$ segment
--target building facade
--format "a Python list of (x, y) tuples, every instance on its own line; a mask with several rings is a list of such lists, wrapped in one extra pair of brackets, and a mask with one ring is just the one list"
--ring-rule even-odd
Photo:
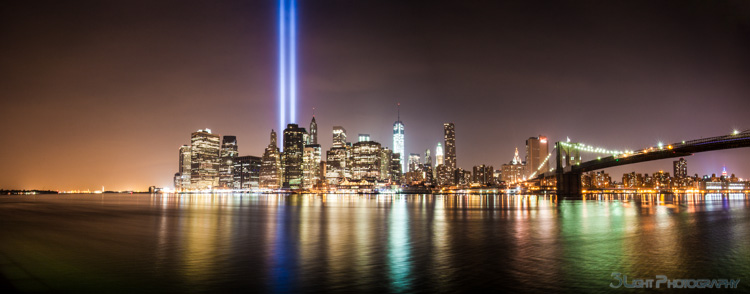
[(220, 154), (219, 184), (219, 188), (226, 189), (240, 188), (234, 186), (234, 177), (233, 173), (234, 169), (234, 161), (238, 155), (238, 148), (237, 141), (235, 136), (223, 136)]
[(260, 177), (262, 165), (262, 158), (255, 156), (239, 156), (233, 159), (233, 189), (250, 190), (256, 190), (260, 188)]
[(191, 184), (191, 190), (210, 190), (219, 186), (220, 148), (220, 136), (212, 133), (210, 129), (203, 129), (191, 134), (191, 174), (190, 178)]
[(530, 178), (532, 174), (544, 173), (549, 171), (549, 162), (545, 160), (549, 152), (547, 138), (541, 135), (537, 137), (531, 137), (526, 140), (526, 159), (525, 163), (527, 167), (526, 172), (526, 179)]
[(281, 155), (277, 143), (277, 133), (272, 129), (270, 136), (270, 143), (265, 150), (261, 161), (262, 161), (260, 173), (260, 182), (259, 184), (260, 188), (269, 189), (279, 189), (281, 186), (282, 175), (281, 162)]
[(307, 134), (306, 130), (304, 128), (300, 128), (297, 124), (288, 124), (283, 135), (283, 147), (282, 157), (283, 175), (282, 188), (295, 189), (301, 189), (303, 181), (303, 157), (305, 141)]

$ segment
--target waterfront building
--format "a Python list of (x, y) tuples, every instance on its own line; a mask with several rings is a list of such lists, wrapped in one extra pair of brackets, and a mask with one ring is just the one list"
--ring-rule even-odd
[(326, 171), (325, 176), (326, 182), (329, 186), (334, 187), (340, 184), (344, 181), (347, 176), (347, 170), (348, 152), (347, 148), (344, 144), (343, 146), (330, 148), (326, 153)]
[(191, 174), (190, 178), (192, 190), (210, 190), (219, 186), (220, 147), (220, 136), (212, 133), (210, 129), (201, 129), (191, 134)]
[(351, 151), (351, 172), (353, 180), (357, 181), (365, 179), (371, 181), (380, 179), (381, 161), (381, 144), (373, 141), (362, 141), (353, 144)]
[(386, 181), (391, 179), (391, 166), (392, 150), (388, 149), (387, 147), (384, 147), (380, 149), (381, 162), (380, 181)]
[(333, 129), (333, 147), (346, 147), (347, 143), (346, 138), (347, 138), (346, 131), (342, 126), (334, 126)]
[(401, 179), (403, 174), (402, 171), (401, 157), (400, 154), (394, 152), (389, 155), (391, 155), (391, 159), (390, 161), (391, 165), (390, 174), (390, 179), (392, 183), (401, 183)]
[(277, 143), (277, 134), (273, 129), (270, 136), (270, 143), (265, 150), (262, 159), (260, 178), (260, 187), (266, 189), (279, 189), (281, 186), (282, 175), (281, 162), (281, 155)]
[(589, 189), (603, 189), (611, 187), (611, 178), (608, 174), (603, 171), (592, 172), (593, 171), (582, 174), (581, 178), (582, 180), (582, 188)]
[(539, 135), (538, 137), (531, 137), (526, 140), (526, 159), (525, 163), (527, 167), (525, 176), (528, 180), (533, 173), (543, 173), (549, 171), (549, 162), (544, 162), (544, 161), (549, 153), (547, 138), (543, 136)]
[(445, 164), (449, 167), (454, 170), (457, 168), (456, 155), (456, 146), (455, 131), (455, 127), (453, 123), (444, 123), (444, 139), (446, 147), (445, 150)]
[(234, 169), (234, 161), (238, 154), (238, 148), (237, 141), (235, 136), (223, 136), (220, 154), (219, 184), (219, 188), (226, 189), (240, 188), (234, 186), (234, 177), (233, 173)]
[(403, 164), (401, 169), (402, 173), (406, 173), (405, 148), (404, 125), (400, 120), (400, 108), (397, 119), (393, 126), (393, 150), (394, 154), (399, 154), (400, 158), (400, 164)]
[(302, 189), (303, 173), (303, 160), (304, 144), (307, 132), (304, 128), (300, 128), (297, 124), (288, 124), (283, 134), (283, 148), (282, 157), (283, 175), (282, 188), (297, 189)]
[(175, 191), (186, 191), (191, 189), (191, 184), (190, 180), (191, 172), (191, 147), (188, 145), (184, 145), (179, 148), (179, 167), (178, 172), (180, 178), (177, 185), (175, 185)]
[(472, 175), (473, 175), (472, 183), (478, 184), (484, 186), (492, 185), (494, 183), (493, 176), (494, 168), (491, 166), (484, 165), (474, 166)]
[(469, 171), (465, 170), (461, 168), (456, 168), (454, 171), (454, 184), (459, 187), (466, 187), (470, 185), (472, 181), (472, 173)]
[(521, 160), (519, 156), (518, 150), (516, 147), (514, 156), (512, 160), (507, 164), (503, 164), (501, 168), (502, 181), (508, 184), (513, 184), (524, 180), (525, 170), (525, 166)]
[(623, 178), (622, 179), (623, 183), (623, 187), (628, 188), (636, 188), (643, 187), (644, 183), (644, 179), (643, 175), (639, 173), (632, 172), (630, 173), (623, 174)]
[(409, 171), (404, 174), (404, 183), (408, 185), (420, 185), (424, 183), (424, 174), (420, 171)]
[(305, 146), (304, 150), (303, 159), (303, 185), (304, 189), (312, 189), (312, 188), (320, 185), (321, 177), (322, 173), (321, 172), (321, 146), (318, 144), (310, 144)]
[(653, 173), (652, 180), (652, 186), (656, 189), (671, 189), (672, 187), (672, 178), (670, 177), (670, 173), (666, 173), (662, 171), (660, 171), (656, 173)]
[(437, 145), (435, 155), (436, 153), (436, 166), (444, 164), (444, 157), (443, 148), (440, 142), (438, 142)]
[(257, 190), (260, 186), (260, 177), (262, 165), (262, 158), (255, 156), (239, 156), (233, 159), (233, 189), (252, 190)]
[(448, 166), (445, 164), (440, 164), (435, 168), (436, 178), (437, 184), (441, 186), (449, 186), (454, 185), (454, 174), (453, 169), (452, 169)]

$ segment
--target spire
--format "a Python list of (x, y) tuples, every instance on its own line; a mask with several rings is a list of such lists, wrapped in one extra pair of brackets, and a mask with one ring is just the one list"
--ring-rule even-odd
[(521, 160), (519, 156), (518, 148), (516, 146), (515, 150), (515, 154), (514, 157), (512, 161), (512, 164), (521, 164)]
[(400, 121), (400, 103), (397, 103), (397, 121)]

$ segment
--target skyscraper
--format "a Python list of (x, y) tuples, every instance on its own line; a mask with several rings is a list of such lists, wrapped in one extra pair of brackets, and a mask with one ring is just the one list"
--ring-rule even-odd
[(514, 184), (523, 180), (525, 172), (525, 166), (522, 162), (518, 153), (518, 149), (516, 147), (514, 156), (512, 161), (508, 164), (503, 164), (501, 173), (502, 177), (502, 181), (503, 181), (509, 184)]
[(313, 116), (310, 125), (310, 129), (308, 139), (308, 144), (309, 144), (313, 145), (318, 144), (317, 125), (314, 114)]
[(328, 185), (332, 186), (336, 186), (345, 179), (347, 175), (347, 170), (348, 152), (346, 146), (342, 146), (338, 147), (334, 146), (327, 151), (326, 156), (326, 171), (325, 178)]
[(220, 146), (220, 135), (212, 134), (210, 129), (203, 129), (191, 134), (191, 189), (198, 190), (210, 190), (219, 185)]
[(444, 157), (443, 148), (440, 142), (437, 143), (436, 152), (436, 166), (444, 164)]
[(333, 129), (333, 147), (345, 147), (346, 145), (346, 139), (347, 135), (346, 134), (346, 130), (341, 126), (334, 126)]
[(310, 189), (318, 185), (321, 179), (321, 146), (318, 144), (309, 144), (304, 147), (303, 162), (303, 187), (306, 189)]
[(393, 152), (399, 154), (400, 160), (402, 173), (405, 173), (406, 171), (405, 150), (404, 149), (405, 144), (404, 129), (404, 124), (400, 120), (400, 103), (397, 116), (397, 120), (393, 126)]
[(234, 168), (234, 161), (238, 154), (238, 148), (237, 141), (235, 136), (223, 136), (220, 154), (219, 186), (221, 188), (227, 189), (231, 189), (236, 188), (234, 185), (234, 178), (233, 174)]
[(526, 174), (526, 178), (530, 178), (531, 175), (538, 171), (538, 173), (543, 173), (549, 171), (549, 162), (545, 162), (543, 166), (542, 163), (546, 158), (548, 153), (549, 153), (547, 139), (547, 138), (541, 135), (537, 137), (531, 137), (526, 140)]
[(283, 144), (284, 146), (282, 155), (283, 165), (283, 188), (298, 189), (302, 188), (303, 172), (303, 162), (304, 140), (307, 133), (305, 129), (300, 127), (296, 124), (288, 124), (283, 136), (284, 139)]
[(381, 151), (380, 153), (381, 144), (373, 141), (362, 141), (353, 144), (351, 148), (351, 168), (352, 178), (355, 180), (363, 180), (361, 179), (375, 180), (380, 178), (381, 164)]
[(281, 187), (282, 172), (281, 167), (281, 157), (277, 142), (277, 133), (272, 129), (270, 136), (270, 143), (263, 154), (260, 172), (260, 188), (271, 189), (277, 189)]
[(233, 159), (233, 189), (252, 190), (259, 189), (260, 173), (262, 166), (262, 158), (255, 156), (239, 156)]
[(449, 167), (454, 170), (457, 168), (456, 157), (455, 127), (453, 123), (444, 123), (444, 137), (446, 146), (445, 157), (445, 164)]
[(179, 167), (178, 172), (180, 181), (176, 182), (175, 189), (179, 191), (185, 191), (191, 188), (190, 176), (191, 164), (191, 147), (188, 145), (184, 145), (179, 148)]
[(420, 170), (421, 169), (420, 160), (420, 155), (417, 153), (410, 153), (408, 159), (408, 171), (411, 172), (415, 172)]
[(430, 149), (426, 149), (424, 155), (424, 164), (428, 165), (428, 166), (432, 167), (432, 160), (431, 153)]
[(363, 142), (370, 141), (370, 135), (368, 134), (359, 134), (358, 137), (358, 142)]
[(684, 158), (680, 158), (679, 160), (673, 162), (673, 173), (675, 178), (682, 178), (687, 177), (687, 163), (685, 159)]

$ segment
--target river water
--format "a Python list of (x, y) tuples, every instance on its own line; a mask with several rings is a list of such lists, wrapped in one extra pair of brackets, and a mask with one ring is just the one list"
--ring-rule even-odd
[(588, 196), (583, 200), (562, 200), (548, 196), (489, 195), (485, 196), (440, 195), (229, 195), (65, 194), (49, 195), (0, 196), (0, 266), (6, 291), (101, 292), (412, 292), (473, 292), (484, 290), (594, 292), (624, 291), (611, 288), (613, 271), (634, 278), (654, 279), (657, 274), (672, 279), (741, 279), (737, 291), (750, 291), (750, 198), (747, 194), (683, 195), (608, 195)]

